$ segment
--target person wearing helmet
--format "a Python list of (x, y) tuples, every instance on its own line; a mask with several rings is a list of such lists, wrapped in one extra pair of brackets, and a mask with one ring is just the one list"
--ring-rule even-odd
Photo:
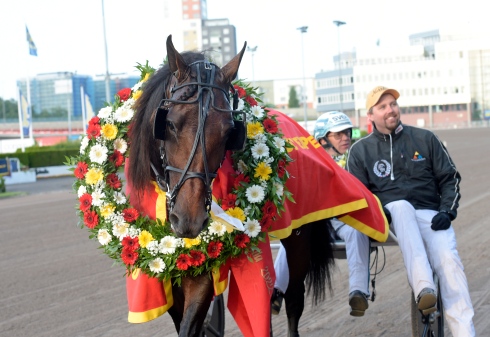
[[(363, 316), (365, 311), (368, 307), (369, 289), (369, 238), (354, 228), (343, 223), (336, 218), (332, 218), (330, 221), (338, 237), (345, 241), (347, 259), (349, 270), (349, 304), (351, 308), (350, 315), (357, 317)], [(348, 116), (341, 112), (335, 111), (322, 114), (315, 123), (314, 132), (314, 137), (338, 164), (344, 168), (346, 161), (346, 155), (351, 145), (352, 129), (353, 126)], [(287, 263), (285, 249), (281, 244), (275, 260), (274, 266), (276, 274), (276, 279), (275, 286), (271, 300), (271, 313), (278, 314), (280, 310), (284, 293), (287, 289), (289, 273)]]

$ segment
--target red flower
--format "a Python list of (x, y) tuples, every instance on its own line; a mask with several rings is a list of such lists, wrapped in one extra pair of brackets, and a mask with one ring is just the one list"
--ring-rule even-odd
[(261, 232), (265, 232), (269, 231), (270, 228), (272, 224), (272, 220), (274, 219), (268, 215), (264, 215), (262, 219), (260, 221), (261, 228)]
[(80, 210), (83, 212), (85, 212), (90, 209), (92, 202), (92, 197), (90, 194), (86, 193), (85, 193), (79, 198), (80, 206)]
[(79, 179), (83, 179), (88, 171), (88, 164), (87, 164), (84, 162), (78, 162), (76, 167), (74, 171), (74, 175)]
[(121, 153), (121, 152), (116, 149), (115, 149), (113, 154), (109, 157), (109, 161), (111, 161), (116, 167), (120, 167), (123, 163), (124, 159), (124, 157)]
[(89, 125), (87, 129), (87, 135), (89, 139), (95, 139), (95, 138), (100, 136), (100, 134), (101, 128), (99, 124), (95, 124), (93, 125)]
[(250, 238), (245, 234), (239, 234), (235, 236), (234, 241), (236, 246), (243, 249), (244, 248), (246, 248), (247, 244), (250, 242)]
[(208, 246), (207, 251), (209, 257), (212, 258), (216, 258), (220, 255), (223, 245), (223, 243), (219, 241), (211, 241)]
[(106, 182), (111, 188), (116, 189), (120, 188), (122, 185), (122, 184), (117, 175), (118, 174), (112, 173), (106, 177)]
[(129, 236), (125, 236), (122, 241), (123, 249), (128, 249), (134, 251), (135, 251), (140, 247), (138, 237), (132, 238)]
[(279, 178), (283, 178), (283, 177), (286, 172), (286, 164), (284, 160), (280, 160), (278, 163), (277, 171), (278, 175)]
[(191, 250), (190, 253), (190, 259), (191, 265), (196, 267), (201, 265), (205, 260), (205, 254), (200, 251), (195, 250)]
[(234, 188), (237, 189), (242, 186), (241, 182), (248, 183), (250, 182), (250, 177), (246, 176), (243, 174), (239, 174), (234, 180)]
[(277, 208), (274, 203), (270, 200), (267, 200), (262, 209), (263, 214), (273, 218), (277, 215)]
[(137, 210), (133, 208), (127, 208), (129, 209), (125, 209), (122, 211), (124, 219), (128, 222), (132, 222), (136, 220), (138, 218), (139, 214)]
[(237, 91), (238, 95), (239, 98), (243, 98), (246, 94), (246, 93), (245, 89), (237, 85), (234, 85), (235, 90)]
[(234, 208), (237, 197), (235, 194), (229, 193), (226, 197), (222, 199), (222, 204), (221, 206), (223, 210), (227, 210), (230, 208)]
[(278, 129), (277, 124), (274, 120), (270, 118), (266, 118), (263, 122), (264, 127), (269, 133), (274, 134), (278, 132)]
[(94, 211), (88, 211), (84, 213), (84, 221), (86, 226), (91, 229), (95, 228), (98, 224), (98, 216), (96, 212)]
[(251, 96), (247, 96), (245, 99), (245, 101), (249, 103), (251, 106), (255, 106), (258, 105), (257, 101)]
[(187, 270), (191, 264), (191, 257), (185, 254), (180, 254), (176, 261), (177, 268), (181, 270)]
[(94, 125), (99, 125), (100, 127), (100, 118), (96, 116), (92, 117), (90, 121), (88, 123), (89, 126)]
[(125, 89), (121, 89), (117, 94), (120, 98), (121, 101), (125, 101), (130, 97), (131, 93), (131, 89), (129, 88), (123, 88)]
[(137, 252), (125, 247), (122, 251), (121, 256), (123, 263), (127, 265), (134, 265), (137, 260), (139, 255), (138, 254)]

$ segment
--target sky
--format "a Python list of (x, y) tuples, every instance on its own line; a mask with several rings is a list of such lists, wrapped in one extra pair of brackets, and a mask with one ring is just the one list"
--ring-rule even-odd
[[(240, 65), (239, 78), (250, 80), (264, 80), (311, 77), (323, 70), (334, 70), (333, 56), (341, 52), (364, 48), (375, 48), (378, 40), (381, 47), (395, 48), (408, 45), (409, 35), (436, 29), (465, 29), (469, 27), (490, 33), (487, 15), (481, 6), (482, 0), (467, 0), (463, 2), (452, 0), (279, 0), (208, 0), (208, 19), (226, 19), (236, 27), (238, 51), (246, 41), (249, 47), (257, 47), (256, 53), (246, 52)], [(0, 97), (7, 99), (16, 98), (16, 80), (44, 73), (63, 71), (75, 72), (84, 75), (98, 75), (106, 72), (102, 8), (102, 0), (0, 0)], [(163, 12), (163, 3), (158, 0), (104, 0), (104, 12), (107, 43), (108, 67), (110, 74), (135, 73), (135, 65), (148, 61), (154, 68), (158, 67), (166, 55), (165, 42), (171, 31), (164, 31), (159, 13)], [(37, 49), (38, 57), (29, 55), (25, 31), (26, 24)], [(339, 28), (333, 24), (334, 20), (347, 22)], [(308, 26), (307, 33), (300, 33), (298, 27)]]

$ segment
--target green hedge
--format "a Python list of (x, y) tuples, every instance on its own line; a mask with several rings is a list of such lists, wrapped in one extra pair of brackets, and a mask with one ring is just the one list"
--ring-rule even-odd
[(10, 157), (11, 158), (18, 158), (22, 165), (30, 168), (34, 168), (50, 166), (58, 166), (63, 165), (66, 160), (66, 157), (76, 156), (79, 152), (80, 142), (69, 142), (67, 143), (63, 143), (52, 146), (38, 147), (40, 146), (33, 146), (25, 149), (25, 153), (18, 150), (14, 153), (8, 153), (0, 154), (0, 158)]

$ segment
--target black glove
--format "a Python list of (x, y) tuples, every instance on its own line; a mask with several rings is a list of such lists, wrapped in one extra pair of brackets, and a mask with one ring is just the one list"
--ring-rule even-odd
[(446, 212), (440, 212), (434, 216), (432, 220), (432, 223), (431, 228), (435, 231), (442, 230), (446, 230), (450, 227), (451, 223), (451, 219), (449, 214)]
[(383, 206), (383, 211), (388, 222), (388, 224), (391, 224), (392, 220), (390, 211), (388, 209)]

